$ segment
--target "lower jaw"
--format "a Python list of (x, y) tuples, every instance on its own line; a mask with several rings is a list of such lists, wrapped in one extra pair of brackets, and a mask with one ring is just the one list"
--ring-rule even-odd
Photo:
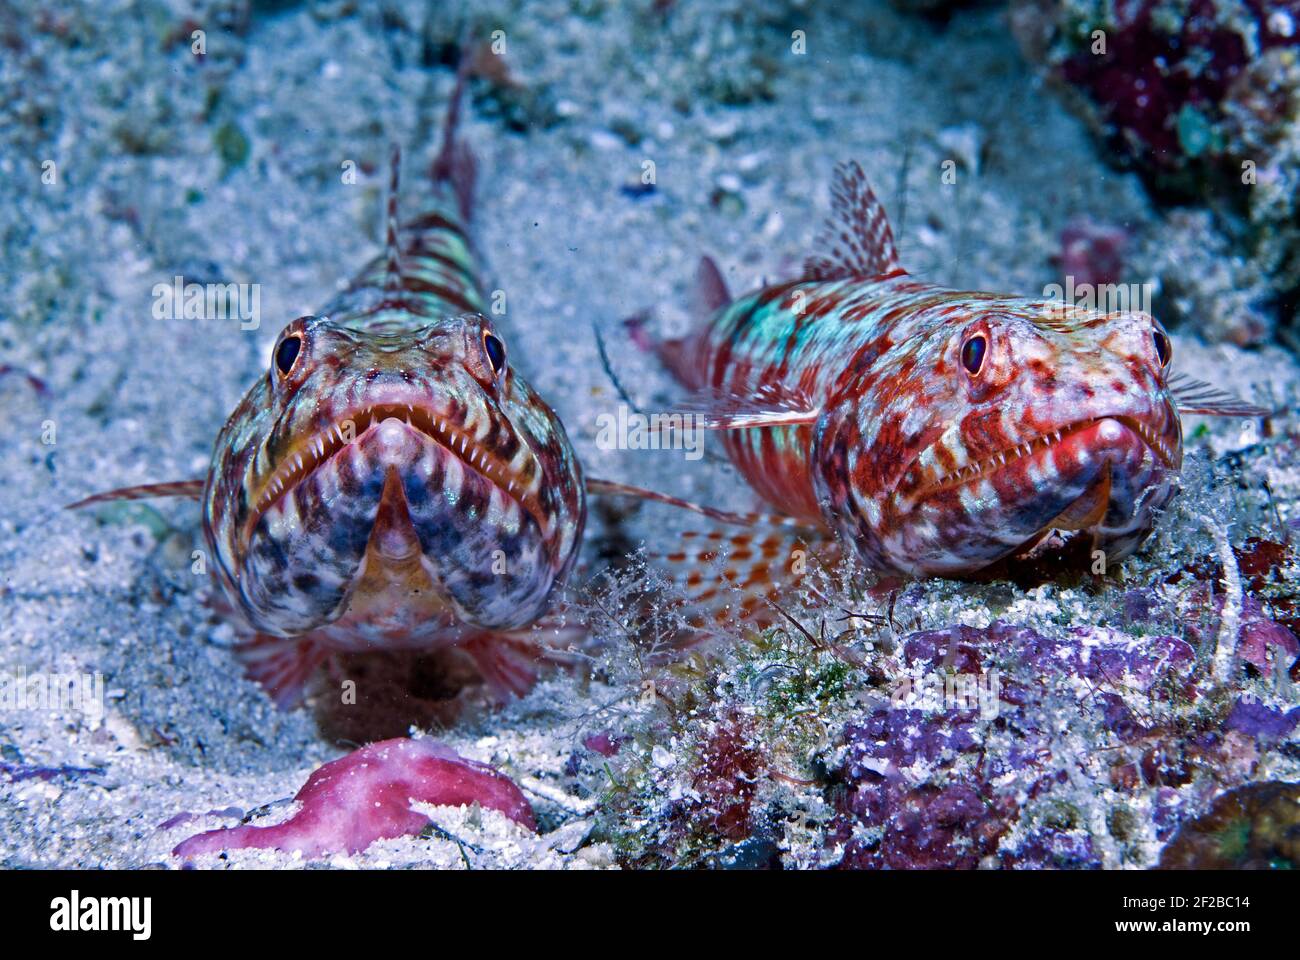
[(1099, 548), (1099, 541), (1096, 531), (1083, 530), (1067, 531), (1048, 529), (1011, 554), (963, 577), (972, 581), (1009, 580), (1024, 588), (1030, 588), (1051, 582), (1073, 581), (1081, 576), (1095, 572), (1104, 574), (1105, 568), (1098, 569), (1096, 552)]
[(1168, 496), (1159, 498), (1160, 504), (1137, 503), (1119, 528), (1103, 524), (1110, 501), (1102, 498), (1083, 518), (1072, 507), (1001, 560), (979, 572), (989, 578), (1002, 576), (1024, 584), (1036, 584), (1070, 575), (1089, 574), (1104, 576), (1117, 564), (1135, 552), (1152, 532), (1157, 508), (1167, 502)]
[[(941, 566), (927, 567), (919, 565), (909, 570), (905, 562), (897, 567), (914, 575), (937, 576), (963, 580), (1009, 579), (1026, 586), (1091, 573), (1104, 574), (1140, 547), (1152, 531), (1157, 514), (1173, 495), (1172, 471), (1158, 466), (1134, 476), (1115, 472), (1121, 468), (1109, 465), (1079, 496), (1036, 525), (1014, 546), (1002, 540), (1000, 554), (990, 550), (983, 557), (968, 543), (968, 561), (963, 563), (950, 554)], [(949, 544), (949, 549), (961, 552), (960, 544)], [(992, 542), (983, 546), (997, 548)]]

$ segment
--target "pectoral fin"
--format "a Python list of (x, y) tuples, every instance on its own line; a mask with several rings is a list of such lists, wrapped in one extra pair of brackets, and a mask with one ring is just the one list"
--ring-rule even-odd
[(813, 533), (816, 529), (789, 517), (774, 514), (752, 513), (737, 513), (721, 510), (676, 497), (632, 485), (588, 477), (585, 482), (588, 493), (593, 495), (626, 496), (662, 503), (684, 509), (723, 523), (750, 527), (757, 526), (779, 527)]
[(101, 502), (120, 500), (134, 500), (169, 497), (179, 497), (197, 500), (201, 498), (205, 483), (203, 479), (196, 479), (126, 487), (102, 492), (67, 505), (64, 509), (75, 509)]
[(698, 428), (716, 430), (733, 430), (785, 426), (810, 425), (816, 422), (822, 410), (803, 396), (770, 386), (760, 386), (750, 395), (740, 395), (723, 391), (705, 391), (694, 394), (674, 405), (672, 412), (694, 417)]
[(1249, 417), (1264, 417), (1274, 413), (1270, 409), (1251, 404), (1229, 392), (1178, 372), (1168, 379), (1168, 389), (1180, 413), (1214, 416)]

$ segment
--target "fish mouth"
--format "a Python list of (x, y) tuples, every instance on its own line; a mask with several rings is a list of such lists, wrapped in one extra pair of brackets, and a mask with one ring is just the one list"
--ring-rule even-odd
[(1119, 424), (1136, 437), (1165, 469), (1175, 469), (1175, 451), (1172, 444), (1138, 418), (1126, 415), (1107, 415), (1075, 421), (1058, 430), (1038, 436), (1017, 446), (1005, 449), (945, 475), (926, 487), (920, 494), (922, 498), (968, 485), (1006, 468), (1056, 448), (1072, 437), (1108, 421)]
[(245, 542), (264, 514), (315, 472), (346, 448), (361, 442), (371, 430), (391, 420), (399, 421), (432, 441), (469, 471), (483, 477), (530, 514), (542, 530), (546, 531), (545, 513), (531, 483), (518, 471), (492, 451), (478, 444), (474, 435), (420, 405), (400, 403), (380, 403), (356, 410), (332, 423), (328, 428), (298, 441), (266, 480), (256, 498), (245, 527)]

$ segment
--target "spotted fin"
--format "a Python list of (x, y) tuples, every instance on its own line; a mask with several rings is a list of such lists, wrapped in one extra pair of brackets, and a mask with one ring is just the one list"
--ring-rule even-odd
[(837, 165), (832, 184), (832, 211), (817, 239), (814, 255), (805, 262), (805, 278), (811, 280), (832, 280), (888, 276), (902, 273), (889, 220), (884, 208), (871, 189), (864, 173), (856, 161), (848, 161)]
[(680, 611), (693, 628), (708, 636), (715, 630), (727, 631), (743, 627), (762, 629), (775, 624), (781, 615), (778, 606), (784, 598), (799, 587), (815, 550), (818, 562), (836, 563), (841, 553), (837, 542), (824, 533), (786, 529), (758, 527), (741, 532), (725, 532), (717, 529), (683, 532), (681, 549), (649, 556), (648, 560), (671, 578), (682, 597)]
[(1246, 417), (1267, 417), (1274, 411), (1247, 402), (1229, 392), (1177, 372), (1168, 379), (1169, 392), (1180, 413), (1213, 416)]
[(633, 496), (686, 509), (725, 524), (747, 528), (739, 531), (725, 531), (715, 528), (682, 532), (682, 549), (666, 553), (652, 553), (646, 558), (676, 586), (682, 615), (700, 634), (691, 643), (710, 637), (715, 630), (743, 625), (760, 629), (771, 624), (779, 614), (773, 603), (800, 583), (814, 544), (818, 558), (834, 563), (840, 555), (838, 543), (823, 530), (782, 514), (726, 512), (667, 495), (621, 483), (587, 478), (588, 493), (599, 495)]
[(169, 497), (179, 497), (197, 500), (201, 498), (205, 483), (202, 479), (159, 483), (120, 488), (99, 493), (67, 505), (64, 509), (76, 509), (96, 503), (120, 500), (134, 500)]

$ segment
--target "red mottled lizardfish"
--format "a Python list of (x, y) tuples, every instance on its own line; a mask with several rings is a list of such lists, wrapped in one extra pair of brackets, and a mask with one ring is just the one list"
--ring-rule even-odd
[[(431, 197), (424, 212), (398, 225), (399, 153), (393, 152), (385, 250), (318, 314), (295, 319), (279, 333), (267, 372), (253, 384), (219, 433), (207, 479), (137, 486), (101, 493), (71, 505), (77, 507), (105, 500), (172, 496), (199, 497), (219, 600), (246, 638), (236, 649), (251, 675), (283, 707), (298, 702), (317, 667), (334, 652), (455, 647), (469, 654), (495, 693), (524, 693), (534, 680), (533, 664), (559, 652), (539, 642), (536, 630), (577, 559), (586, 516), (584, 490), (657, 499), (726, 520), (735, 517), (630, 486), (586, 479), (560, 419), (507, 360), (506, 343), (487, 316), (477, 263), (467, 234), (474, 177), (474, 158), (455, 136), (465, 78), (463, 70), (446, 119), (444, 145), (431, 170)], [(549, 633), (559, 641), (575, 635), (572, 627)]]
[[(1259, 417), (1267, 412), (1186, 377), (1170, 376), (1171, 342), (1158, 320), (1144, 311), (1101, 312), (1047, 300), (948, 289), (915, 279), (900, 268), (888, 218), (856, 163), (837, 168), (831, 216), (801, 277), (731, 300), (716, 266), (706, 258), (700, 267), (697, 298), (711, 314), (694, 334), (658, 344), (658, 355), (695, 398), (685, 406), (723, 434), (728, 456), (754, 490), (783, 515), (835, 535), (874, 570), (915, 575), (968, 576), (1081, 532), (1112, 562), (1130, 554), (1150, 533), (1155, 517), (1172, 497), (1183, 457), (1180, 412)], [(751, 592), (766, 580), (750, 575)], [(754, 559), (751, 540), (743, 559)]]
[(215, 582), (235, 621), (251, 638), (237, 648), (250, 672), (282, 706), (297, 702), (315, 668), (333, 651), (458, 646), (470, 654), (493, 687), (522, 693), (531, 681), (528, 629), (545, 615), (555, 592), (575, 565), (585, 520), (584, 483), (579, 463), (558, 417), (508, 361), (504, 338), (489, 319), (467, 230), (474, 171), (472, 155), (454, 139), (462, 79), (448, 114), (444, 147), (431, 169), (431, 199), (421, 214), (399, 226), (397, 211), (399, 155), (395, 149), (388, 205), (387, 248), (318, 314), (293, 320), (278, 336), (267, 373), (253, 384), (221, 430), (206, 480), (116, 490), (81, 502), (165, 495), (200, 496)]

